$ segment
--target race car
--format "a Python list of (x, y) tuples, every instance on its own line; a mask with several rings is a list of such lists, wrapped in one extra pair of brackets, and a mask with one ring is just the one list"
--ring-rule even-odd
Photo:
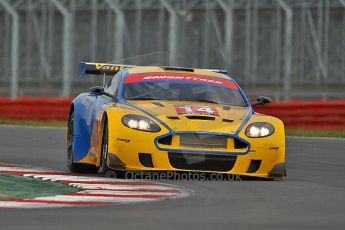
[(253, 107), (270, 103), (270, 98), (260, 96), (251, 104), (235, 80), (227, 75), (227, 71), (223, 70), (157, 66), (131, 66), (102, 63), (93, 63), (81, 62), (79, 66), (80, 75), (103, 75), (103, 83), (106, 75), (112, 78), (103, 86), (96, 86), (76, 97), (70, 107), (67, 134), (67, 164), (70, 171), (80, 173), (114, 172), (141, 171), (183, 171), (230, 174), (277, 179), (285, 177), (285, 134), (283, 122), (277, 118), (254, 112)]

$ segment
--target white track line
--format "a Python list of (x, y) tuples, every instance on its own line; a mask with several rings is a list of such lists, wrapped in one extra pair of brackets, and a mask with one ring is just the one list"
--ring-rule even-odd
[[(159, 196), (176, 195), (180, 193), (178, 192), (159, 192), (157, 189), (156, 192), (149, 191), (145, 191), (133, 189), (131, 190), (122, 191), (120, 190), (99, 190), (98, 189), (97, 194), (112, 195), (155, 195)], [(93, 194), (95, 193), (94, 190), (85, 190), (83, 191), (77, 193), (79, 194)]]
[(53, 208), (68, 207), (72, 207), (75, 205), (59, 204), (53, 204), (35, 203), (34, 202), (28, 203), (24, 203), (12, 201), (0, 201), (0, 207), (3, 208)]
[(101, 205), (123, 203), (130, 203), (154, 201), (166, 199), (172, 199), (186, 197), (192, 193), (180, 187), (149, 181), (114, 179), (108, 178), (88, 176), (83, 176), (54, 171), (40, 168), (33, 168), (10, 165), (4, 165), (0, 164), (0, 172), (10, 174), (33, 178), (44, 181), (50, 181), (64, 184), (71, 186), (78, 187), (82, 191), (61, 195), (56, 195), (52, 196), (23, 199), (0, 200), (0, 208), (36, 208), (59, 207), (84, 206), (87, 205)]

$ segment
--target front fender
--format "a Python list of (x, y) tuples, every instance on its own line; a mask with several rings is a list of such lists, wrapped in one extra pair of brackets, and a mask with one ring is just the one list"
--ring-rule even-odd
[[(255, 113), (246, 124), (243, 128), (239, 134), (240, 137), (246, 140), (251, 143), (251, 152), (255, 155), (256, 150), (261, 149), (264, 153), (269, 153), (274, 152), (278, 160), (285, 163), (285, 130), (283, 122), (279, 119), (275, 117)], [(273, 134), (267, 137), (257, 138), (251, 138), (246, 136), (245, 133), (246, 130), (249, 125), (256, 122), (266, 122), (271, 124), (274, 126), (275, 130)]]
[(83, 93), (74, 99), (72, 103), (74, 110), (75, 117), (74, 128), (75, 132), (74, 133), (74, 150), (73, 161), (78, 162), (86, 156), (90, 148), (90, 141), (92, 133), (92, 129), (95, 117), (94, 110), (91, 109), (96, 102), (94, 94), (88, 93)]

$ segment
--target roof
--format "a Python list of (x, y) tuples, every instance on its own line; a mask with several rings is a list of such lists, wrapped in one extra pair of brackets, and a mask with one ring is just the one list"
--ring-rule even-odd
[(195, 75), (201, 75), (219, 78), (226, 79), (232, 79), (227, 75), (227, 70), (213, 69), (207, 69), (187, 68), (183, 67), (161, 66), (145, 66), (125, 65), (119, 64), (99, 63), (83, 62), (79, 62), (79, 73), (82, 75), (110, 75), (114, 76), (118, 72), (122, 70), (127, 69), (129, 74), (148, 73), (155, 73), (153, 72), (162, 73), (181, 73)]
[(227, 75), (220, 73), (209, 71), (205, 69), (194, 69), (194, 71), (174, 70), (169, 70), (162, 68), (164, 67), (152, 66), (137, 66), (139, 67), (134, 67), (128, 68), (128, 72), (129, 74), (148, 73), (160, 73), (164, 72), (175, 73), (180, 73), (191, 74), (202, 75), (220, 78), (224, 79), (228, 79), (231, 78)]

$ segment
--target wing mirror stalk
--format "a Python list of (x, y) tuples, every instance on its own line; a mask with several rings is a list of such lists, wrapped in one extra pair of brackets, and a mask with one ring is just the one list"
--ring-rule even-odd
[(256, 101), (251, 104), (253, 108), (254, 107), (258, 105), (264, 105), (269, 104), (273, 101), (268, 97), (262, 96), (259, 96), (256, 100)]
[(104, 88), (101, 86), (93, 86), (95, 87), (91, 87), (90, 90), (93, 93), (97, 95), (104, 95), (109, 97), (113, 99), (115, 99), (115, 96), (104, 91)]

